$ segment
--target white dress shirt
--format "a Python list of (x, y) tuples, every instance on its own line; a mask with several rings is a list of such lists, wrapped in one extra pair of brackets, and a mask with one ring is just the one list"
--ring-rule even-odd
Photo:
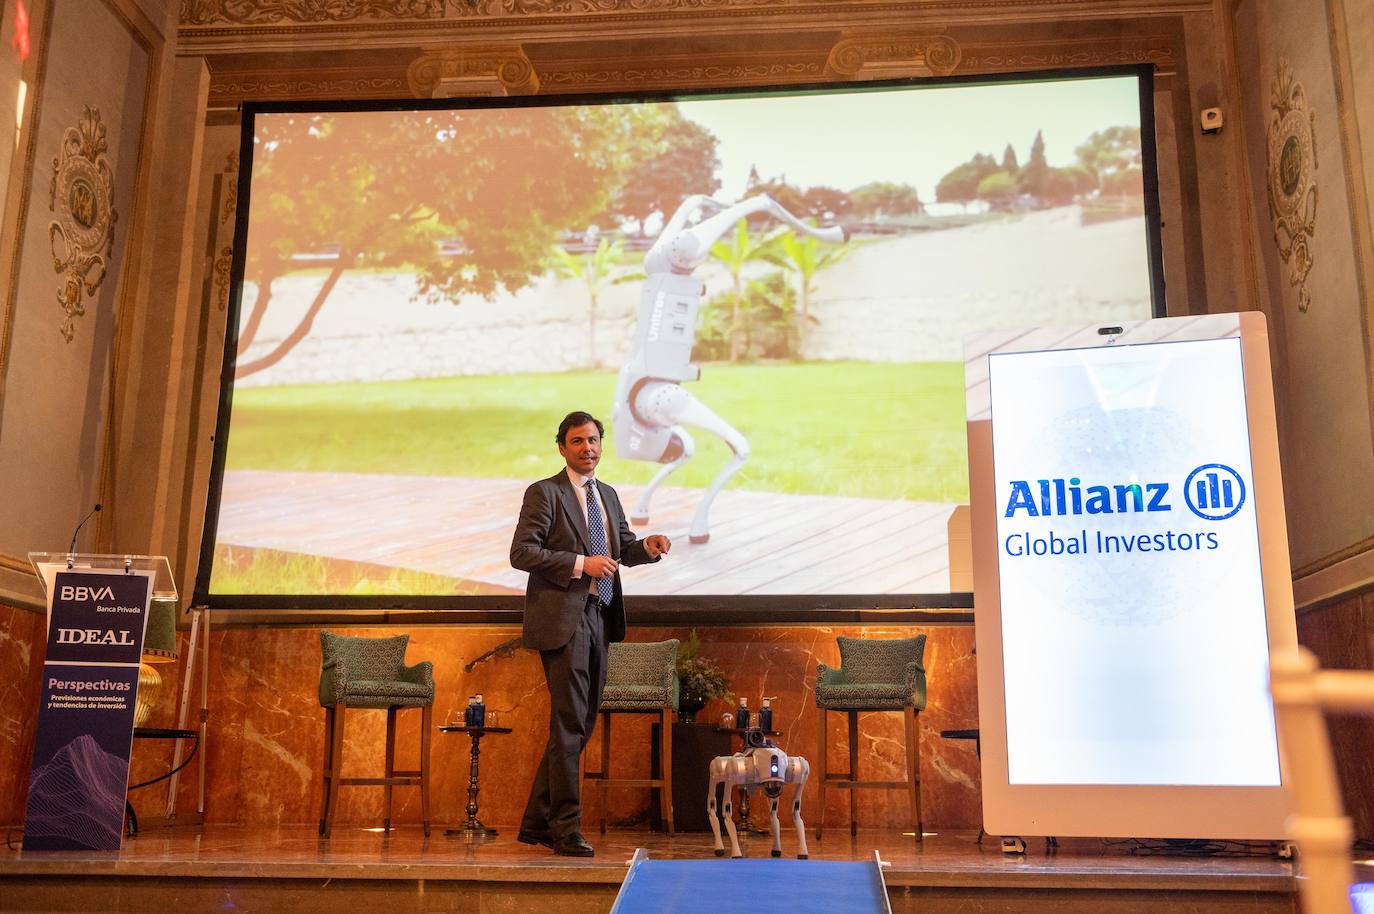
[[(585, 485), (590, 480), (595, 482), (595, 476), (583, 476), (568, 466), (565, 470), (577, 496), (583, 514), (584, 522), (588, 521), (587, 495)], [(610, 526), (604, 498), (598, 489), (597, 501), (602, 517), (603, 529), (606, 533), (608, 549), (612, 533)], [(587, 556), (579, 555), (576, 560), (571, 578), (574, 581), (582, 577)], [(588, 589), (590, 595), (596, 595), (597, 578), (591, 578)]]

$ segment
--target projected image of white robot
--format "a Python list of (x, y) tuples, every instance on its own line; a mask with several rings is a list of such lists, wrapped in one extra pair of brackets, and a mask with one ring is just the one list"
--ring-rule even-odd
[(723, 439), (733, 456), (711, 483), (697, 507), (689, 531), (690, 543), (706, 543), (709, 539), (709, 511), (713, 499), (750, 456), (750, 446), (745, 436), (681, 385), (700, 378), (700, 368), (690, 362), (699, 311), (706, 287), (693, 273), (708, 258), (712, 246), (741, 219), (764, 212), (798, 231), (835, 244), (847, 240), (841, 227), (820, 229), (807, 225), (765, 194), (730, 204), (702, 195), (689, 196), (675, 211), (644, 259), (645, 275), (632, 354), (619, 373), (612, 418), (617, 456), (664, 464), (644, 490), (630, 515), (632, 524), (648, 523), (652, 494), (669, 475), (693, 457), (695, 444), (683, 425), (693, 425)]
[(724, 820), (731, 842), (731, 856), (736, 859), (742, 856), (732, 815), (734, 790), (761, 787), (770, 802), (770, 825), (773, 842), (772, 857), (781, 857), (780, 829), (778, 803), (785, 784), (794, 784), (792, 799), (793, 820), (798, 838), (798, 859), (808, 859), (808, 851), (800, 808), (804, 788), (809, 776), (809, 762), (800, 756), (790, 757), (758, 729), (746, 730), (744, 748), (734, 755), (717, 757), (710, 764), (710, 783), (708, 789), (708, 817), (713, 831), (716, 856), (723, 856), (724, 850), (717, 814), (717, 785), (724, 784)]

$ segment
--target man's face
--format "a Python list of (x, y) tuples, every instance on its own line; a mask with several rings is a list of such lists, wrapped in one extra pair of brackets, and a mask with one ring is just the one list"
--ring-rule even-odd
[(565, 435), (565, 443), (559, 444), (560, 454), (564, 457), (568, 467), (584, 476), (591, 476), (600, 459), (601, 449), (601, 438), (595, 423), (590, 422), (568, 429)]

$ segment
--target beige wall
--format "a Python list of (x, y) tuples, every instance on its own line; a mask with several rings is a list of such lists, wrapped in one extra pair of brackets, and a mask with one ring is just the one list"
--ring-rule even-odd
[[(31, 3), (33, 53), (18, 73), (30, 83), (23, 127), (7, 182), (4, 226), (0, 241), (0, 506), (0, 590), (30, 603), (37, 595), (32, 579), (22, 572), (29, 549), (65, 549), (76, 521), (98, 500), (108, 509), (82, 536), (81, 549), (109, 548), (108, 524), (116, 509), (110, 478), (130, 366), (123, 361), (131, 353), (119, 340), (147, 287), (143, 277), (149, 212), (147, 189), (157, 152), (154, 141), (171, 9), (166, 0), (41, 0)], [(82, 239), (81, 251), (104, 258), (104, 278), (96, 285), (100, 264), (85, 274), (84, 315), (73, 317), (70, 342), (60, 332), (65, 314), (57, 298), (67, 276), (55, 269), (49, 226), (61, 218), (61, 202), (51, 195), (55, 161), (69, 138), (80, 142), (79, 128), (86, 109), (97, 110), (107, 149), (91, 162), (95, 169), (109, 168), (114, 218), (112, 247)], [(5, 71), (0, 92), (13, 98), (16, 74)], [(101, 211), (108, 206), (101, 193), (96, 194)]]
[[(1368, 553), (1374, 531), (1374, 429), (1371, 425), (1371, 351), (1368, 200), (1356, 118), (1357, 103), (1370, 106), (1368, 84), (1349, 83), (1349, 69), (1341, 67), (1341, 44), (1347, 40), (1367, 78), (1369, 65), (1369, 2), (1357, 0), (1342, 11), (1340, 0), (1328, 4), (1334, 22), (1363, 17), (1363, 27), (1344, 34), (1328, 32), (1326, 11), (1316, 5), (1237, 0), (1233, 13), (1241, 90), (1237, 112), (1245, 141), (1250, 177), (1250, 205), (1254, 213), (1253, 240), (1258, 259), (1260, 301), (1275, 330), (1282, 451), (1292, 561), (1300, 577)], [(1289, 267), (1280, 256), (1268, 201), (1270, 127), (1278, 117), (1271, 103), (1281, 59), (1287, 60), (1312, 112), (1317, 198), (1312, 267), (1306, 283), (1312, 304), (1302, 312)], [(1332, 588), (1361, 586), (1363, 576), (1352, 569), (1346, 574), (1326, 570)]]
[[(1284, 474), (1293, 564), (1300, 568), (1332, 555), (1374, 533), (1374, 449), (1371, 445), (1367, 328), (1363, 319), (1364, 294), (1357, 264), (1352, 207), (1345, 177), (1346, 162), (1330, 45), (1323, 16), (1314, 17), (1308, 5), (1262, 3), (1242, 0), (1235, 15), (1243, 93), (1240, 108), (1250, 165), (1252, 206), (1256, 215), (1255, 242), (1261, 265), (1261, 297), (1282, 337)], [(1312, 238), (1313, 266), (1306, 283), (1312, 303), (1306, 313), (1298, 309), (1298, 289), (1289, 283), (1289, 268), (1280, 258), (1267, 200), (1269, 128), (1276, 117), (1270, 98), (1282, 57), (1291, 63), (1293, 76), (1304, 86), (1313, 117), (1317, 189), (1316, 230)]]

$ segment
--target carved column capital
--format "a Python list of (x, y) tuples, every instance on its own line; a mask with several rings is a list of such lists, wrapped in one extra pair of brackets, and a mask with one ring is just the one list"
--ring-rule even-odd
[(957, 66), (961, 57), (960, 44), (948, 36), (898, 32), (878, 35), (847, 33), (833, 47), (827, 60), (827, 76), (865, 80), (914, 76), (949, 75)]
[(416, 96), (439, 98), (523, 95), (536, 93), (539, 88), (539, 78), (520, 44), (513, 43), (472, 48), (427, 51), (410, 63), (407, 72), (407, 79), (410, 89)]

